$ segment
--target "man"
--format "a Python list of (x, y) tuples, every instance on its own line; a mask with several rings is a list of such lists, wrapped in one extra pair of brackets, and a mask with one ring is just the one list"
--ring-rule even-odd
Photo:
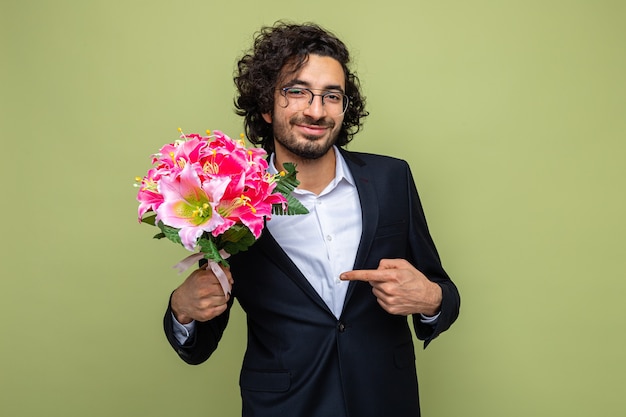
[(247, 314), (248, 342), (240, 377), (244, 416), (298, 416), (315, 417), (420, 416), (414, 348), (407, 316), (425, 345), (450, 326), (458, 315), (460, 300), (458, 291), (443, 269), (430, 236), (410, 170), (404, 161), (387, 157), (351, 152), (342, 149), (360, 128), (366, 113), (357, 78), (348, 68), (349, 54), (344, 44), (333, 35), (317, 26), (279, 23), (258, 33), (253, 49), (240, 60), (235, 80), (239, 93), (236, 103), (239, 115), (244, 116), (248, 138), (271, 152), (271, 168), (278, 169), (286, 162), (297, 163), (299, 186), (294, 195), (310, 210), (308, 215), (272, 217), (260, 239), (247, 251), (233, 256), (226, 274), (233, 283), (232, 298), (225, 295), (211, 269), (196, 269), (172, 295), (164, 321), (167, 338), (183, 360), (194, 365), (205, 361), (216, 348), (226, 326), (234, 297)]

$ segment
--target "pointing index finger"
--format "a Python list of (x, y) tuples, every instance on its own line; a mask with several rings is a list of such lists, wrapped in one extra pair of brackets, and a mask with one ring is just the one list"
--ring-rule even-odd
[(362, 281), (366, 282), (375, 281), (379, 281), (380, 279), (379, 275), (379, 271), (375, 270), (354, 270), (345, 272), (340, 275), (340, 279), (346, 281)]

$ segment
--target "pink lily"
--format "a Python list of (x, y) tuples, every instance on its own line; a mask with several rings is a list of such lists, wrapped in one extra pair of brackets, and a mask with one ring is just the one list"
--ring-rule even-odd
[(158, 169), (154, 168), (148, 171), (145, 177), (141, 179), (138, 178), (139, 185), (139, 191), (137, 195), (137, 199), (140, 203), (138, 210), (138, 219), (140, 223), (144, 214), (149, 211), (154, 211), (163, 203), (163, 198), (157, 189), (159, 181), (161, 177), (161, 173)]
[(225, 221), (216, 209), (230, 181), (229, 177), (214, 177), (201, 182), (196, 169), (196, 164), (186, 164), (177, 176), (163, 176), (159, 183), (159, 190), (163, 197), (164, 201), (157, 209), (157, 221), (161, 221), (168, 226), (179, 229), (179, 235), (185, 248), (192, 251), (196, 248), (198, 238), (205, 232), (212, 232)]

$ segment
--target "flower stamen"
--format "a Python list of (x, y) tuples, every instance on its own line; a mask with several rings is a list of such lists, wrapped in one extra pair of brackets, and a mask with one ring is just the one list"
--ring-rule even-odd
[(252, 213), (256, 213), (257, 209), (251, 204), (250, 205), (251, 198), (244, 195), (245, 194), (240, 194), (242, 195), (237, 199), (237, 204), (250, 208), (250, 209)]
[(212, 211), (211, 212), (211, 207), (208, 203), (204, 202), (201, 206), (196, 206), (196, 209), (192, 212), (192, 216), (195, 218), (210, 218)]

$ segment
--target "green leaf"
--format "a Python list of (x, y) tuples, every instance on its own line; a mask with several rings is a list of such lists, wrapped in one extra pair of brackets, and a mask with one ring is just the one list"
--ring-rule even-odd
[(295, 164), (291, 163), (284, 163), (283, 166), (285, 175), (278, 176), (277, 183), (275, 190), (281, 193), (287, 200), (287, 210), (283, 209), (282, 205), (278, 204), (273, 205), (272, 210), (273, 214), (282, 215), (288, 215), (307, 214), (308, 210), (294, 197), (292, 195), (293, 190), (301, 183), (297, 178), (297, 172)]
[(178, 233), (179, 229), (171, 227), (166, 225), (161, 221), (159, 221), (157, 225), (161, 230), (164, 236), (172, 242), (182, 244), (181, 238), (180, 237)]
[(290, 194), (286, 196), (287, 202), (287, 208), (288, 209), (284, 210), (282, 204), (274, 204), (272, 207), (272, 213), (276, 215), (293, 215), (308, 214), (309, 212), (303, 204), (298, 200)]
[(147, 213), (149, 214), (144, 215), (144, 216), (141, 220), (142, 223), (145, 223), (150, 225), (155, 226), (156, 213), (152, 212)]
[(252, 232), (245, 225), (235, 224), (222, 235), (220, 237), (220, 243), (224, 250), (230, 254), (235, 254), (248, 249), (256, 240)]
[(202, 236), (198, 241), (198, 246), (200, 247), (200, 251), (204, 254), (205, 259), (219, 263), (225, 266), (228, 266), (228, 262), (222, 257), (216, 244), (212, 237), (206, 237)]

